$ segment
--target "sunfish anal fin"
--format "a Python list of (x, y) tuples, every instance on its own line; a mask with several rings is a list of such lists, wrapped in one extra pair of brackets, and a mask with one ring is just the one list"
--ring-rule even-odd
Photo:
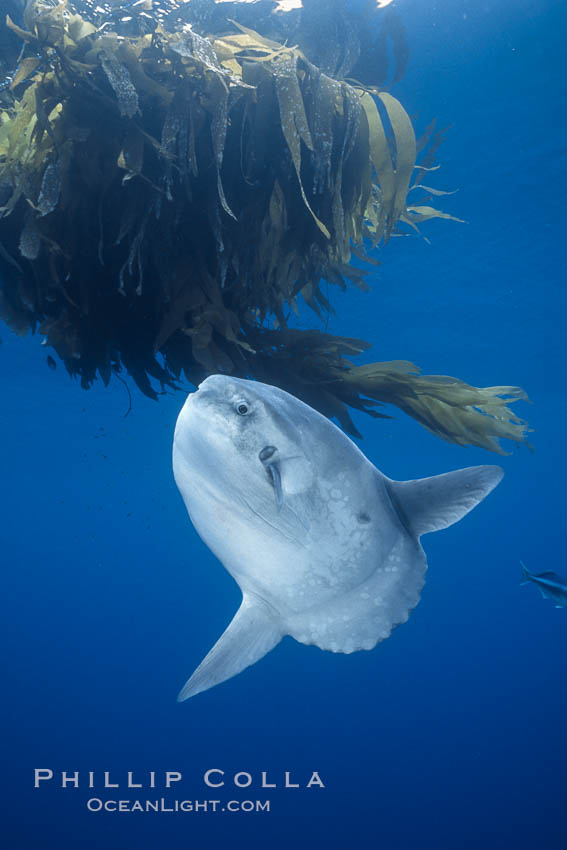
[(503, 470), (497, 466), (488, 465), (467, 468), (428, 478), (408, 481), (396, 481), (388, 480), (387, 485), (393, 505), (406, 528), (418, 537), (426, 533), (444, 529), (459, 521), (494, 489), (503, 477)]
[(268, 605), (259, 598), (245, 593), (241, 605), (228, 627), (189, 679), (178, 696), (179, 703), (232, 677), (259, 660), (268, 652), (277, 645), (283, 636), (282, 628), (277, 616)]

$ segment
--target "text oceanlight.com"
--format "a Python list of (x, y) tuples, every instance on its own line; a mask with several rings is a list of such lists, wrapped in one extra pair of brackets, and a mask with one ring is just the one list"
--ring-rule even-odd
[(168, 800), (164, 798), (149, 800), (103, 800), (99, 798), (90, 798), (85, 805), (90, 812), (128, 813), (153, 812), (178, 813), (192, 813), (227, 812), (231, 813), (244, 812), (270, 812), (271, 800), (231, 800), (227, 801), (215, 800)]

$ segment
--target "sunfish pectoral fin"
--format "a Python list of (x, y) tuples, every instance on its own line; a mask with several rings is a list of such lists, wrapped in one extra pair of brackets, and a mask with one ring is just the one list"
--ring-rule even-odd
[(275, 492), (276, 501), (276, 505), (279, 511), (283, 504), (283, 493), (279, 465), (275, 464), (269, 465), (269, 472), (271, 476)]
[(262, 600), (252, 595), (244, 594), (242, 603), (231, 623), (184, 686), (177, 699), (181, 702), (234, 676), (259, 660), (268, 652), (277, 645), (283, 636), (282, 628), (276, 613)]
[(406, 527), (417, 536), (430, 532), (444, 529), (459, 521), (494, 489), (503, 477), (503, 471), (500, 467), (487, 465), (467, 468), (428, 478), (401, 482), (388, 480), (387, 484), (393, 504)]
[(267, 445), (259, 452), (259, 459), (270, 476), (271, 481), (274, 488), (276, 500), (277, 511), (281, 510), (283, 503), (283, 491), (282, 486), (280, 464), (278, 456), (278, 451), (276, 447), (271, 445)]

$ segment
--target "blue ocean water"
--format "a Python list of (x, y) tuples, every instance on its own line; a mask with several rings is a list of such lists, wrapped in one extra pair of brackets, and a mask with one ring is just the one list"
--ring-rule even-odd
[[(412, 359), (428, 373), (450, 373), (476, 385), (515, 384), (525, 387), (534, 403), (516, 405), (534, 428), (535, 453), (507, 446), (504, 481), (488, 500), (457, 526), (424, 539), (430, 567), (422, 600), (406, 624), (373, 651), (340, 656), (285, 640), (267, 657), (238, 677), (183, 704), (175, 703), (178, 690), (230, 620), (240, 600), (236, 586), (193, 531), (173, 481), (170, 461), (173, 426), (185, 395), (170, 393), (156, 404), (135, 392), (132, 414), (123, 418), (129, 402), (120, 382), (83, 392), (60, 368), (49, 372), (39, 338), (16, 339), (3, 329), (0, 353), (3, 504), (0, 540), (4, 639), (2, 845), (13, 850), (80, 847), (90, 850), (157, 850), (161, 848), (306, 848), (396, 850), (564, 850), (567, 795), (567, 612), (542, 599), (534, 586), (520, 587), (520, 558), (533, 570), (564, 571), (566, 382), (563, 191), (567, 160), (564, 55), (567, 9), (559, 0), (503, 0), (492, 2), (398, 0), (411, 45), (410, 69), (393, 92), (423, 127), (435, 115), (454, 126), (439, 154), (442, 167), (429, 181), (458, 193), (443, 199), (443, 207), (468, 223), (432, 222), (423, 228), (431, 244), (417, 238), (393, 239), (384, 251), (369, 294), (337, 295), (330, 330), (374, 340), (373, 359)], [(388, 476), (404, 480), (496, 459), (485, 451), (448, 446), (396, 411), (391, 422), (358, 418), (363, 450)], [(271, 812), (113, 813), (87, 811), (89, 797), (129, 799), (136, 797), (271, 801)], [(201, 777), (210, 767), (226, 771), (227, 787), (208, 790)], [(301, 786), (317, 770), (326, 787), (283, 789), (285, 771)], [(156, 791), (124, 789), (127, 770), (144, 783), (156, 772)], [(81, 787), (61, 789), (61, 771), (80, 771)], [(161, 786), (164, 770), (182, 772), (184, 781), (168, 791)], [(253, 775), (251, 788), (235, 789), (229, 778), (240, 770)], [(35, 768), (52, 769), (55, 779), (33, 789)], [(116, 791), (99, 787), (104, 770), (123, 786)], [(280, 788), (261, 789), (261, 771)], [(87, 788), (88, 771), (96, 772), (97, 788)]]

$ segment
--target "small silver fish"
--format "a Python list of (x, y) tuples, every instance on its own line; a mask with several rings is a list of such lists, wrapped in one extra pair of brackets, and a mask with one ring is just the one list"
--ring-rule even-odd
[(522, 561), (520, 561), (522, 569), (522, 578), (521, 585), (531, 582), (537, 585), (543, 597), (553, 600), (556, 608), (567, 607), (567, 583), (553, 571), (545, 571), (538, 574), (534, 574), (530, 572)]

